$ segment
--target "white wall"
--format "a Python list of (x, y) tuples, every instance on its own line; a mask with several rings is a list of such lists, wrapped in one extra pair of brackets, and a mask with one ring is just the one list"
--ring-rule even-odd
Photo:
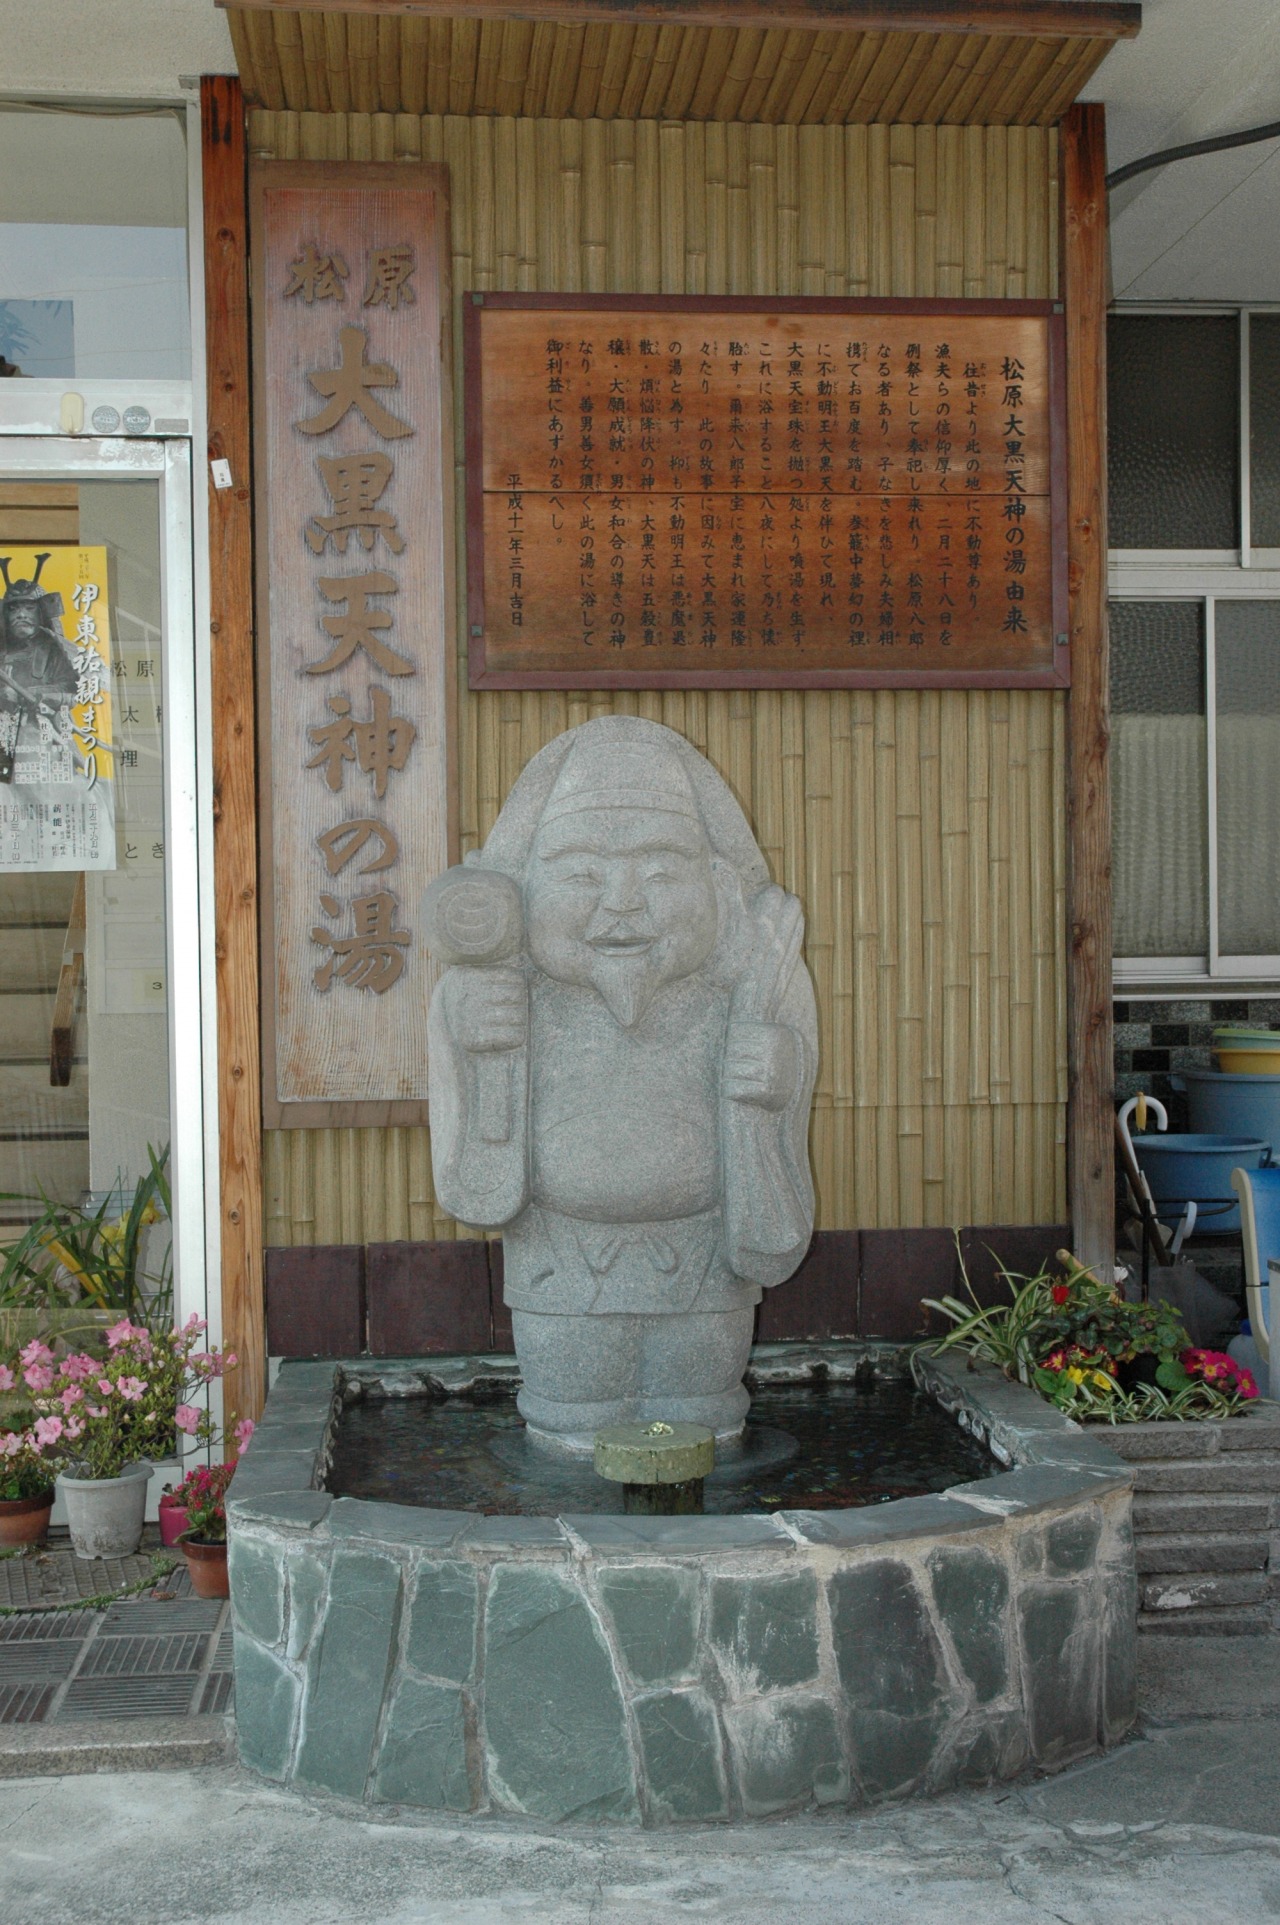
[(0, 86), (6, 94), (38, 93), (108, 97), (179, 97), (181, 76), (236, 72), (227, 19), (211, 0), (0, 0)]

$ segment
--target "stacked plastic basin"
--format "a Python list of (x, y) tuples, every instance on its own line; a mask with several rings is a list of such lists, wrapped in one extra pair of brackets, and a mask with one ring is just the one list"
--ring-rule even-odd
[(1280, 1146), (1280, 1032), (1231, 1026), (1214, 1030), (1214, 1051), (1220, 1066), (1217, 1070), (1185, 1070), (1171, 1077), (1174, 1088), (1186, 1092), (1191, 1132), (1185, 1134), (1139, 1135), (1134, 1138), (1135, 1152), (1151, 1186), (1160, 1214), (1168, 1221), (1179, 1213), (1179, 1203), (1195, 1197), (1201, 1210), (1196, 1233), (1210, 1235), (1239, 1232), (1240, 1221), (1229, 1178), (1233, 1167), (1256, 1168), (1272, 1160), (1272, 1146)]

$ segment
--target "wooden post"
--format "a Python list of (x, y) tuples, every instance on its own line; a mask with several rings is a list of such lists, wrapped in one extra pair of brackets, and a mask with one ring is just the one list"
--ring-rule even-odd
[(235, 77), (204, 76), (201, 83), (207, 338), (209, 458), (229, 463), (232, 486), (209, 490), (216, 956), (218, 1038), (223, 1342), (239, 1359), (225, 1383), (226, 1410), (257, 1419), (265, 1399), (266, 1365), (263, 1281), (263, 1215), (259, 1053), (258, 908), (247, 216), (244, 112), (241, 85)]
[(1109, 654), (1107, 616), (1106, 432), (1106, 314), (1108, 294), (1108, 233), (1104, 108), (1099, 104), (1076, 104), (1061, 126), (1062, 208), (1061, 272), (1066, 324), (1069, 604), (1072, 683), (1068, 703), (1069, 1008), (1068, 1013), (1068, 1189), (1075, 1254), (1106, 1276), (1114, 1259), (1111, 829), (1109, 746)]

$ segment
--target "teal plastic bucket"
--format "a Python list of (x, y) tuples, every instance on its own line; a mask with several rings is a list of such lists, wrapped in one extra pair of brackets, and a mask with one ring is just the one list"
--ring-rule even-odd
[(1184, 1070), (1169, 1078), (1174, 1089), (1186, 1093), (1190, 1131), (1260, 1139), (1280, 1152), (1280, 1075), (1235, 1073), (1207, 1070)]
[(1239, 1209), (1231, 1185), (1231, 1171), (1238, 1167), (1257, 1169), (1270, 1159), (1270, 1143), (1256, 1138), (1215, 1133), (1140, 1133), (1133, 1136), (1134, 1153), (1152, 1191), (1158, 1216), (1170, 1223), (1180, 1216), (1187, 1202), (1194, 1199), (1204, 1212), (1196, 1226), (1196, 1234), (1217, 1235), (1240, 1231)]

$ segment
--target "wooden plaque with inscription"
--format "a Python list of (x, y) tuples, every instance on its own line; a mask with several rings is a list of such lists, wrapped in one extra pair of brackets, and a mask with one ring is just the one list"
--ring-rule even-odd
[(267, 1126), (410, 1124), (427, 1120), (427, 1006), (433, 973), (416, 926), (423, 887), (451, 861), (451, 488), (447, 172), (442, 166), (267, 162), (253, 170), (251, 200), (257, 414), (255, 449), (261, 794), (263, 1105)]
[(1055, 303), (1023, 301), (862, 301), (472, 294), (466, 309), (469, 676), (473, 687), (1055, 686), (1068, 682), (1062, 325)]

